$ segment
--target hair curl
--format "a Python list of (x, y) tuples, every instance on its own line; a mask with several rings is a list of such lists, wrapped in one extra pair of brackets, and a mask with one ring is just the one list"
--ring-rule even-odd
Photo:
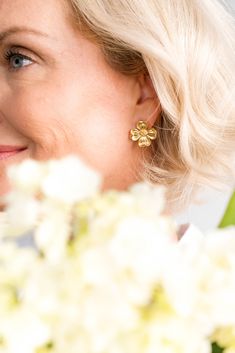
[(145, 161), (144, 178), (167, 186), (167, 197), (169, 209), (178, 211), (190, 203), (198, 187), (206, 184), (219, 189), (234, 185), (234, 166), (231, 158), (235, 145), (235, 21), (230, 9), (224, 0), (74, 0), (69, 0), (72, 6), (74, 21), (86, 36), (100, 45), (109, 64), (124, 74), (136, 75), (145, 71), (150, 77), (161, 105), (161, 118), (158, 123), (158, 140), (154, 143), (151, 161)]

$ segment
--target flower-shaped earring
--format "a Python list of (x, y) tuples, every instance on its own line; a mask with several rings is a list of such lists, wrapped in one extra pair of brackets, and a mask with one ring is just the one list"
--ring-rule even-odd
[(153, 139), (154, 141), (157, 137), (157, 130), (153, 127), (149, 129), (148, 128), (146, 122), (142, 121), (139, 121), (136, 128), (131, 130), (130, 133), (130, 137), (132, 140), (133, 141), (138, 141), (139, 148), (140, 147), (149, 147), (151, 144)]

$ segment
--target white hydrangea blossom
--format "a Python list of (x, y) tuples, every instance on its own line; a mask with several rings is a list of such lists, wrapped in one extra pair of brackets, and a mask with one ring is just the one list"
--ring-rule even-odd
[(42, 190), (46, 197), (54, 199), (59, 202), (72, 204), (83, 199), (93, 195), (99, 191), (100, 186), (101, 182), (101, 178), (99, 174), (89, 168), (80, 160), (74, 156), (70, 156), (65, 158), (59, 164), (56, 160), (52, 160), (48, 162), (48, 172), (47, 176), (43, 179), (42, 184)]
[[(235, 353), (235, 227), (230, 227), (225, 230), (217, 230), (204, 234), (193, 225), (188, 234), (177, 242), (175, 221), (165, 214), (164, 188), (142, 183), (132, 186), (129, 191), (119, 191), (100, 192), (101, 178), (74, 156), (60, 161), (38, 162), (26, 162), (13, 168), (10, 173), (14, 185), (12, 193), (8, 195), (6, 213), (0, 218), (0, 353), (140, 353), (211, 353), (211, 343), (215, 342), (225, 348), (225, 353)], [(35, 248), (17, 246), (11, 236), (20, 236), (30, 230), (35, 243)]]
[(16, 191), (11, 193), (10, 193), (6, 199), (9, 205), (5, 213), (5, 224), (9, 224), (11, 225), (8, 229), (8, 235), (14, 236), (18, 236), (23, 234), (31, 230), (37, 225), (37, 221), (40, 214), (40, 203), (34, 196), (26, 194), (22, 191)]
[(42, 181), (45, 177), (47, 173), (47, 163), (40, 163), (31, 159), (27, 159), (17, 165), (11, 165), (8, 170), (8, 175), (10, 179), (11, 183), (16, 190), (20, 190), (24, 192), (24, 194), (34, 194), (38, 192), (40, 188)]

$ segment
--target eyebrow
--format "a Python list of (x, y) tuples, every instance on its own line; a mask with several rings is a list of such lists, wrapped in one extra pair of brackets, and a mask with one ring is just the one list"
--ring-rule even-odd
[(24, 33), (33, 34), (45, 37), (49, 37), (48, 34), (39, 31), (31, 28), (26, 27), (22, 27), (16, 26), (14, 27), (12, 27), (2, 32), (0, 32), (0, 42), (4, 41), (7, 37), (16, 33)]

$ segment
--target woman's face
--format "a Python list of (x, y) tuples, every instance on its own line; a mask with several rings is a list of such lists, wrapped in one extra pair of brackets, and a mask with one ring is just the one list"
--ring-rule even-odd
[(112, 69), (106, 62), (99, 47), (84, 38), (69, 22), (68, 10), (60, 0), (1, 0), (0, 5), (0, 195), (8, 190), (5, 171), (9, 164), (18, 162), (28, 157), (42, 160), (61, 157), (71, 153), (76, 153), (86, 162), (102, 173), (104, 177), (104, 188), (112, 188), (123, 189), (136, 180), (136, 173), (139, 169), (140, 150), (129, 138), (129, 132), (135, 125), (138, 120), (147, 120), (153, 109), (152, 87), (141, 77), (128, 77)]

